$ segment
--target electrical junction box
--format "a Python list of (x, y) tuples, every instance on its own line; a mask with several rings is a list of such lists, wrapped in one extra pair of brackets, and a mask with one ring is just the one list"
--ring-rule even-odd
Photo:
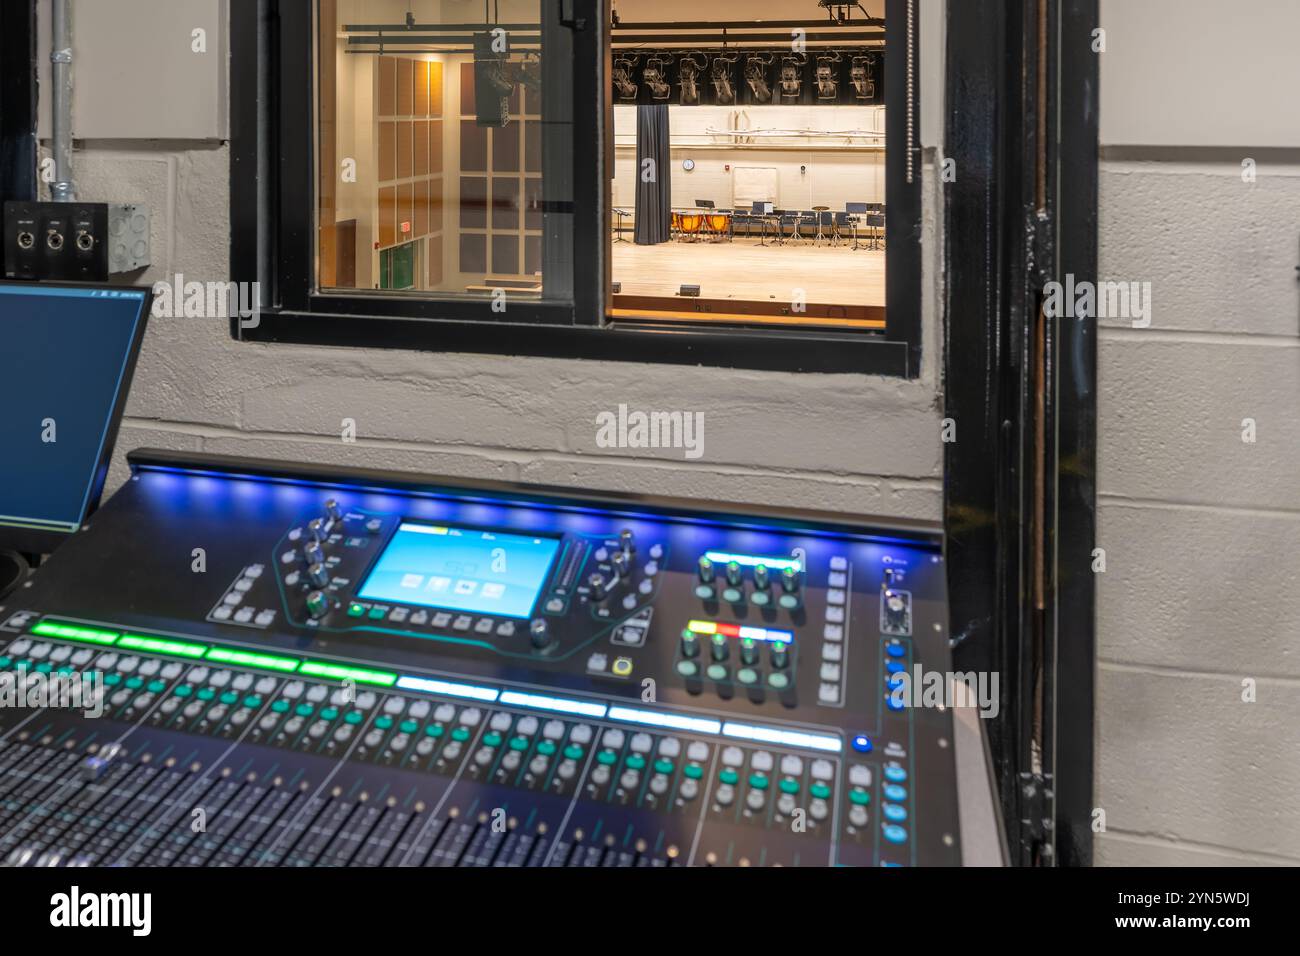
[(71, 203), (10, 201), (4, 204), (3, 233), (0, 237), (3, 247), (4, 275), (6, 279), (105, 282), (110, 275), (137, 270), (150, 265), (150, 217), (148, 207), (139, 203)]

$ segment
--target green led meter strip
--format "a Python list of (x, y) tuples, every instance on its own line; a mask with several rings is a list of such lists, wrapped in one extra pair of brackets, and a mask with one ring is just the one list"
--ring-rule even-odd
[(195, 660), (201, 659), (215, 663), (272, 671), (284, 674), (296, 673), (325, 679), (346, 680), (386, 687), (394, 686), (398, 678), (397, 673), (332, 663), (243, 650), (166, 637), (153, 637), (46, 619), (31, 628), (32, 635), (69, 641)]

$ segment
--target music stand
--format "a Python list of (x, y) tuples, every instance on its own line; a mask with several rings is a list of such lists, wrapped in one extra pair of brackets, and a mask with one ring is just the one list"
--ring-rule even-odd
[(864, 244), (860, 243), (858, 236), (858, 226), (860, 221), (859, 217), (865, 216), (870, 210), (872, 204), (864, 202), (847, 202), (845, 208), (846, 213), (853, 217), (853, 243), (851, 247), (852, 250), (857, 250), (861, 248), (869, 248)]

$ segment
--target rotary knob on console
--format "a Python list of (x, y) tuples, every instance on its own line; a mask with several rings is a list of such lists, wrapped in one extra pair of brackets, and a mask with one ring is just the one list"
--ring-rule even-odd
[(308, 538), (311, 543), (318, 543), (324, 540), (326, 536), (324, 523), (321, 519), (317, 518), (308, 522), (306, 530), (307, 530)]
[(753, 666), (758, 664), (759, 660), (759, 652), (757, 644), (752, 638), (743, 638), (740, 643), (741, 661), (748, 666)]
[(603, 575), (598, 572), (593, 572), (588, 579), (588, 586), (590, 594), (592, 600), (597, 601), (603, 600), (608, 592), (607, 583)]
[(781, 577), (783, 590), (788, 593), (793, 594), (798, 593), (801, 583), (799, 570), (794, 567), (788, 566), (783, 568)]
[(621, 551), (629, 557), (635, 554), (636, 549), (634, 533), (629, 529), (625, 529), (620, 533), (619, 540)]
[(725, 635), (715, 633), (711, 640), (711, 656), (714, 661), (718, 662), (722, 662), (726, 661), (729, 655), (729, 650), (728, 641)]
[(700, 556), (698, 563), (698, 574), (701, 582), (708, 584), (712, 584), (715, 578), (715, 566), (711, 559), (706, 556)]
[(683, 657), (689, 659), (697, 657), (700, 652), (699, 643), (697, 635), (689, 629), (683, 629), (681, 636), (681, 650)]
[(540, 649), (546, 647), (549, 642), (548, 623), (543, 619), (535, 619), (530, 624), (529, 629), (531, 642), (534, 647)]
[(320, 563), (314, 563), (309, 567), (307, 572), (310, 582), (318, 588), (324, 588), (330, 583), (330, 574), (324, 565)]
[(340, 507), (336, 499), (330, 498), (324, 504), (324, 509), (326, 517), (332, 522), (337, 522), (341, 520), (342, 514)]
[(615, 572), (619, 578), (623, 577), (628, 573), (630, 565), (630, 557), (626, 552), (618, 551), (613, 554), (611, 561)]
[(743, 571), (741, 566), (737, 561), (733, 560), (728, 562), (725, 568), (725, 574), (728, 584), (734, 587), (739, 587), (743, 579)]
[(322, 618), (329, 612), (330, 606), (328, 597), (321, 591), (315, 590), (310, 593), (307, 598), (307, 608), (308, 612), (312, 618), (318, 620)]
[(310, 543), (303, 547), (303, 556), (308, 566), (315, 564), (323, 564), (325, 557), (324, 552), (319, 543)]
[(756, 565), (753, 570), (754, 585), (757, 590), (764, 591), (768, 590), (770, 586), (770, 582), (769, 571), (766, 565), (761, 563)]
[(788, 649), (786, 644), (778, 642), (771, 644), (771, 662), (773, 667), (777, 669), (783, 669), (787, 667), (789, 662)]

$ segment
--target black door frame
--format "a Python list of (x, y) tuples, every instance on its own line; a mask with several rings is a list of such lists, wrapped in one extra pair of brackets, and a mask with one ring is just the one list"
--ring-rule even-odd
[(1093, 558), (1096, 512), (1096, 328), (1094, 319), (1050, 319), (1042, 311), (1045, 285), (1072, 273), (1076, 281), (1095, 280), (1097, 255), (1098, 61), (1092, 47), (1099, 0), (949, 0), (946, 147), (957, 176), (946, 188), (945, 415), (954, 421), (957, 440), (945, 445), (945, 507), (955, 655), (957, 669), (1001, 672), (1001, 717), (990, 724), (989, 734), (1013, 862), (1024, 865), (1089, 865), (1092, 861), (1095, 647)]
[(0, 200), (31, 201), (37, 197), (36, 155), (37, 95), (36, 50), (36, 1), (12, 0), (0, 5)]

